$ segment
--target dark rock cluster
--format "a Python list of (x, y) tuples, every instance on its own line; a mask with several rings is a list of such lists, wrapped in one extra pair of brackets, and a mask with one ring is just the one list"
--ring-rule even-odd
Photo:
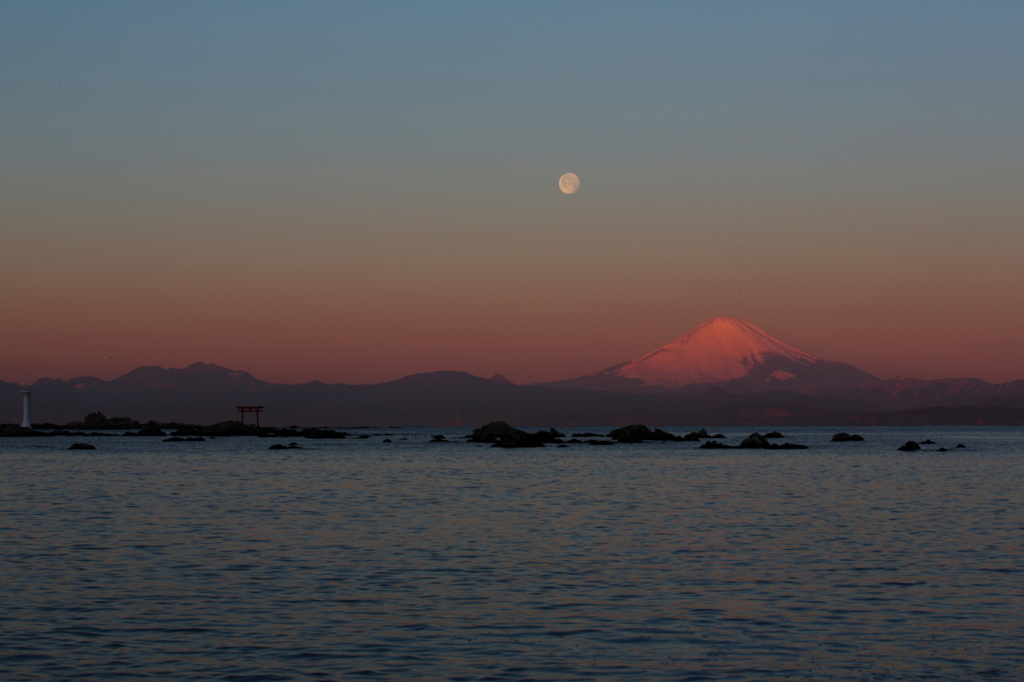
[(621, 443), (639, 443), (646, 440), (653, 441), (684, 441), (683, 437), (674, 435), (657, 428), (653, 431), (644, 425), (640, 424), (635, 424), (615, 429), (609, 433), (608, 437), (613, 439)]
[(725, 439), (724, 435), (720, 433), (718, 434), (710, 435), (706, 429), (703, 428), (698, 431), (688, 433), (682, 437), (682, 441), (699, 441), (709, 439)]
[(740, 443), (739, 448), (769, 448), (771, 445), (765, 437), (756, 432), (754, 432)]
[(496, 421), (475, 429), (467, 439), (468, 442), (483, 443), (491, 443), (492, 447), (509, 448), (521, 448), (544, 447), (545, 443), (562, 444), (564, 435), (553, 428), (546, 431), (542, 430), (532, 434), (515, 428), (504, 422)]
[[(333, 429), (303, 428), (298, 434), (307, 439), (316, 439), (320, 440), (327, 439), (343, 439), (347, 438), (349, 434), (345, 432), (334, 431)], [(280, 431), (276, 435), (283, 435)]]
[(0, 437), (22, 437), (41, 436), (46, 434), (38, 432), (31, 428), (24, 427), (14, 424), (7, 424), (0, 426)]
[[(913, 441), (908, 441), (897, 449), (899, 451), (907, 452), (920, 451), (922, 445), (933, 445), (937, 444), (931, 439), (927, 439), (919, 442)], [(944, 447), (941, 447), (933, 451), (938, 452), (947, 452), (950, 450)], [(961, 443), (956, 445), (954, 449), (963, 449), (966, 447)]]
[(118, 417), (107, 418), (100, 412), (94, 412), (89, 414), (80, 422), (70, 422), (64, 427), (71, 430), (79, 429), (119, 430), (138, 429), (143, 425), (139, 422), (130, 418)]
[(190, 436), (220, 437), (262, 435), (279, 430), (273, 429), (260, 428), (250, 424), (244, 424), (236, 420), (217, 423), (209, 426), (172, 424), (157, 424), (152, 422), (146, 426), (155, 425), (162, 428), (174, 428), (173, 436), (185, 437)]
[[(65, 436), (103, 437), (120, 435), (109, 431), (121, 430), (125, 436), (167, 436), (166, 431), (172, 431), (171, 437), (164, 438), (164, 442), (201, 442), (209, 438), (237, 436), (255, 436), (267, 438), (345, 439), (351, 437), (349, 433), (329, 428), (261, 427), (232, 420), (206, 426), (152, 421), (143, 424), (136, 420), (120, 417), (108, 418), (100, 412), (92, 412), (81, 421), (74, 421), (62, 426), (46, 423), (27, 428), (14, 424), (0, 424), (0, 437), (32, 437)], [(752, 433), (737, 445), (724, 444), (724, 434), (710, 434), (703, 428), (680, 437), (658, 428), (652, 429), (642, 424), (633, 424), (614, 429), (605, 436), (590, 432), (574, 433), (571, 439), (565, 441), (565, 435), (552, 428), (531, 433), (511, 426), (507, 422), (495, 421), (473, 430), (472, 435), (463, 437), (470, 443), (487, 443), (499, 448), (536, 448), (551, 444), (564, 448), (571, 444), (605, 445), (641, 443), (651, 441), (673, 442), (702, 441), (701, 449), (720, 449), (733, 448), (778, 450), (807, 449), (806, 445), (791, 443), (771, 443), (769, 439), (784, 439), (782, 432)], [(919, 451), (925, 445), (935, 445), (934, 441), (928, 439), (920, 441), (908, 441), (897, 449), (903, 452)], [(832, 435), (831, 442), (856, 442), (865, 440), (861, 435), (839, 432)], [(443, 434), (432, 436), (431, 443), (451, 443)], [(93, 445), (75, 442), (69, 449), (96, 449)], [(361, 440), (374, 436), (392, 436), (391, 432), (357, 435)], [(271, 449), (299, 449), (295, 442), (288, 445), (273, 445)], [(932, 452), (948, 452), (947, 447), (940, 447)], [(80, 429), (98, 429), (88, 434)], [(954, 449), (965, 449), (961, 442)], [(383, 442), (390, 443), (392, 439), (386, 438)]]
[(767, 438), (759, 433), (755, 432), (746, 438), (737, 446), (730, 446), (711, 439), (699, 446), (704, 449), (723, 449), (730, 448), (755, 449), (786, 450), (807, 449), (806, 445), (790, 443), (775, 444), (768, 441)]

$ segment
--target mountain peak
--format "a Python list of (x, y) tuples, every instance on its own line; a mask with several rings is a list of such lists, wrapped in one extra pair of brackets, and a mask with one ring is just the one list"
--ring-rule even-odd
[(660, 348), (633, 360), (583, 377), (551, 383), (555, 386), (601, 390), (648, 392), (696, 386), (718, 386), (732, 391), (747, 392), (777, 389), (815, 391), (859, 385), (877, 378), (852, 366), (823, 360), (787, 344), (748, 322), (737, 318), (717, 317), (709, 320)]
[[(802, 365), (813, 365), (821, 362), (818, 358), (786, 344), (746, 321), (736, 318), (718, 317), (707, 321), (680, 337), (658, 349), (617, 368), (614, 372), (620, 377), (643, 380), (644, 384), (665, 386), (675, 388), (692, 384), (717, 384), (747, 376), (755, 365), (763, 364), (769, 357), (780, 357)], [(778, 375), (778, 379), (789, 378)]]
[(156, 388), (162, 387), (179, 386), (185, 383), (207, 382), (210, 386), (232, 384), (253, 386), (262, 383), (247, 372), (225, 368), (214, 364), (197, 362), (181, 369), (152, 366), (139, 367), (113, 380), (117, 385), (148, 386)]

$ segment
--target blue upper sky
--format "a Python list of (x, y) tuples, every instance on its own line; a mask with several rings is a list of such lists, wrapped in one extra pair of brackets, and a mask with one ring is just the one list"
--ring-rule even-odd
[[(835, 192), (814, 182), (816, 172), (850, 166), (925, 173), (905, 191), (950, 190), (951, 180), (935, 167), (1020, 166), (1024, 144), (1020, 123), (1024, 108), (1024, 3), (919, 2), (491, 3), (6, 2), (0, 10), (0, 163), (5, 171), (268, 168), (375, 168), (407, 192), (444, 191), (422, 178), (423, 169), (458, 169), (468, 176), (482, 172), (503, 189), (517, 183), (516, 171), (551, 165), (579, 169), (585, 182), (607, 178), (608, 190), (628, 194), (671, 191), (658, 180), (666, 168), (706, 168), (727, 198), (759, 198), (764, 192)], [(778, 187), (779, 179), (758, 181), (764, 164), (810, 172)], [(990, 187), (967, 186), (962, 191), (995, 191)]]

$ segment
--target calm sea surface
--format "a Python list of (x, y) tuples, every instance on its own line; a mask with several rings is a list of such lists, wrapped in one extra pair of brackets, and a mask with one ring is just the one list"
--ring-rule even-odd
[[(0, 439), (0, 680), (331, 680), (351, 677), (385, 680), (1024, 680), (1024, 428), (861, 429), (868, 442), (831, 444), (833, 429), (783, 428), (787, 440), (811, 446), (805, 451), (699, 450), (691, 443), (501, 450), (464, 443), (431, 444), (430, 434), (463, 435), (466, 429), (395, 429), (362, 440), (298, 441), (303, 450), (269, 451), (273, 439), (227, 438), (199, 443), (164, 443), (158, 438)], [(926, 438), (966, 451), (899, 453), (899, 443)], [(72, 441), (92, 442), (97, 451), (66, 451)], [(733, 443), (753, 429), (722, 429)]]

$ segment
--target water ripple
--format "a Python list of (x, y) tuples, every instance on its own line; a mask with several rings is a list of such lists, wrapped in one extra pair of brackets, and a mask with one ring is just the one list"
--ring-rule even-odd
[[(139, 439), (105, 439), (85, 457), (58, 441), (0, 440), (0, 537), (3, 589), (0, 595), (0, 677), (5, 680), (334, 680), (351, 677), (379, 680), (1024, 680), (1024, 605), (1021, 591), (1024, 467), (1024, 438), (1018, 429), (866, 429), (867, 444), (832, 444), (825, 429), (791, 429), (787, 436), (812, 448), (782, 453), (698, 450), (690, 443), (501, 452), (461, 442), (427, 446), (434, 429), (404, 429), (391, 445), (374, 439), (303, 443), (305, 449), (278, 455), (261, 439), (219, 439), (191, 448)], [(896, 454), (899, 442), (922, 438), (968, 444), (968, 452)]]

